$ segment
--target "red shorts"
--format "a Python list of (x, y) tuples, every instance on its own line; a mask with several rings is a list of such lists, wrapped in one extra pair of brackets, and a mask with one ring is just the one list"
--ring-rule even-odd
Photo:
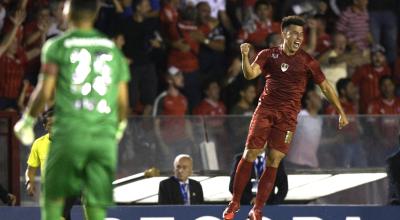
[(279, 151), (285, 154), (287, 154), (289, 150), (289, 146), (293, 137), (296, 125), (296, 119), (292, 119), (285, 117), (284, 112), (275, 110), (268, 110), (259, 106), (258, 106), (252, 118), (250, 125), (246, 143), (246, 147), (250, 149), (263, 149), (268, 143), (268, 147)]

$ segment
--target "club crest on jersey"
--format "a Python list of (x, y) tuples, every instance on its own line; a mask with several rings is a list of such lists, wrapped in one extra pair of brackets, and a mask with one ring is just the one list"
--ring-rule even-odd
[(272, 58), (277, 59), (278, 58), (278, 54), (274, 53), (272, 54)]
[(285, 63), (282, 63), (281, 66), (281, 70), (284, 72), (288, 69), (289, 65)]

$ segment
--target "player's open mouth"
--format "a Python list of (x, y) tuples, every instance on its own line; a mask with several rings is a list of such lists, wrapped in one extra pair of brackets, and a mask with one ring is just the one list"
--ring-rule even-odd
[(295, 48), (299, 48), (301, 44), (301, 42), (297, 41), (295, 41), (294, 44), (293, 44)]

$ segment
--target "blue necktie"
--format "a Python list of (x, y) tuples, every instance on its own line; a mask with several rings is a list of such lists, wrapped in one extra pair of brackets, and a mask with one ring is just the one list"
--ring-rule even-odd
[(186, 183), (181, 183), (180, 185), (180, 189), (184, 203), (184, 205), (189, 205), (190, 203), (188, 196), (188, 184)]

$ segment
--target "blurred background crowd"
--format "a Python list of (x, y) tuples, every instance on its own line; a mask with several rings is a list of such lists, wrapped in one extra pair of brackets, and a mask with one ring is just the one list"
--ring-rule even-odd
[[(288, 0), (284, 1), (272, 0), (103, 0), (95, 27), (114, 40), (123, 51), (130, 66), (132, 79), (130, 83), (130, 101), (131, 113), (135, 115), (180, 115), (193, 114), (200, 115), (251, 114), (257, 103), (257, 98), (263, 89), (263, 76), (251, 81), (246, 81), (242, 75), (239, 48), (240, 43), (247, 42), (253, 45), (252, 58), (262, 49), (277, 46), (281, 43), (280, 20), (283, 16), (294, 14), (302, 15), (307, 21), (306, 36), (303, 48), (319, 60), (328, 80), (335, 86), (349, 114), (400, 114), (400, 103), (396, 97), (396, 87), (400, 82), (400, 61), (398, 57), (398, 28), (397, 15), (400, 7), (397, 0)], [(40, 52), (44, 41), (68, 30), (63, 18), (63, 0), (0, 0), (0, 26), (1, 34), (0, 57), (0, 110), (11, 111), (22, 111), (36, 83), (40, 69)], [(333, 114), (332, 108), (323, 102), (317, 113)], [(309, 88), (313, 89), (312, 81)]]

